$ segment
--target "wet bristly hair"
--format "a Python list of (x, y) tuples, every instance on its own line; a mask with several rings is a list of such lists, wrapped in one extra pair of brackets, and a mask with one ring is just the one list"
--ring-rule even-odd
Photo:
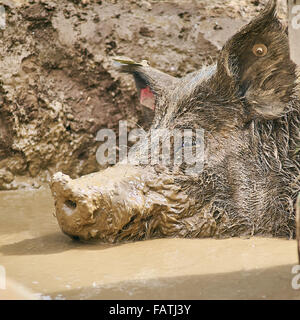
[[(295, 199), (300, 190), (300, 156), (296, 149), (299, 144), (300, 112), (300, 95), (299, 76), (296, 65), (290, 59), (288, 36), (287, 28), (279, 21), (276, 13), (277, 1), (271, 0), (258, 16), (228, 40), (220, 52), (216, 65), (207, 66), (181, 79), (175, 78), (148, 66), (137, 65), (124, 65), (120, 70), (133, 74), (139, 89), (150, 88), (155, 102), (155, 116), (152, 128), (203, 128), (205, 132), (205, 152), (204, 169), (195, 177), (190, 177), (183, 174), (177, 176), (176, 181), (186, 193), (197, 200), (197, 215), (211, 220), (214, 226), (210, 235), (231, 236), (246, 234), (265, 234), (291, 237), (295, 236)], [(182, 220), (181, 235), (189, 237), (201, 236), (201, 221), (194, 227)]]

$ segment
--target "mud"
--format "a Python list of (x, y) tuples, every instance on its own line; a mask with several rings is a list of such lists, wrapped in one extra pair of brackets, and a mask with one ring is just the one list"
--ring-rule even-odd
[(166, 2), (136, 1), (56, 1), (52, 0), (34, 1), (5, 1), (6, 15), (6, 28), (0, 32), (0, 190), (11, 190), (24, 187), (18, 177), (23, 176), (39, 181), (47, 181), (54, 172), (61, 171), (74, 178), (100, 169), (95, 156), (99, 143), (94, 139), (98, 130), (105, 127), (117, 130), (119, 120), (129, 120), (129, 129), (140, 126), (147, 128), (152, 120), (152, 111), (142, 106), (138, 102), (132, 79), (128, 77), (122, 77), (112, 68), (111, 58), (116, 55), (129, 56), (138, 61), (145, 59), (154, 67), (176, 76), (182, 76), (201, 67), (203, 63), (212, 62), (225, 40), (252, 17), (262, 8), (265, 1), (219, 1), (174, 1)]
[(39, 300), (40, 297), (32, 292), (33, 291), (29, 290), (23, 286), (10, 279), (6, 279), (6, 288), (5, 290), (1, 290), (0, 295), (0, 300)]
[[(35, 298), (48, 299), (300, 299), (300, 291), (292, 289), (292, 281), (295, 276), (292, 272), (293, 266), (297, 264), (296, 241), (261, 238), (216, 240), (212, 239), (161, 239), (117, 245), (106, 245), (95, 242), (89, 243), (74, 241), (62, 234), (53, 215), (54, 209), (50, 189), (44, 188), (39, 190), (0, 192), (0, 264), (5, 267), (7, 276), (33, 292)], [(7, 291), (0, 290), (0, 299), (4, 299), (4, 295)]]

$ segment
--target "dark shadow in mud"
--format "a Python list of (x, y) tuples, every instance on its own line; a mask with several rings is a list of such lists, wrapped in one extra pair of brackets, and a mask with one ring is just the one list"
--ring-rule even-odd
[(74, 240), (71, 239), (67, 236), (59, 232), (38, 237), (37, 238), (27, 239), (12, 244), (4, 245), (0, 247), (0, 253), (7, 256), (12, 255), (37, 255), (54, 254), (74, 249), (97, 250), (101, 250), (109, 248), (116, 245), (107, 244), (95, 241), (96, 242), (86, 242)]
[[(291, 271), (294, 265), (282, 265), (282, 266), (260, 269), (213, 274), (194, 275), (177, 277), (144, 279), (136, 281), (127, 281), (104, 285), (97, 287), (89, 287), (61, 292), (47, 293), (53, 299), (57, 298), (74, 299), (89, 299), (93, 300), (97, 299), (114, 300), (132, 300), (136, 299), (143, 300), (183, 300), (228, 299), (300, 299), (300, 289), (295, 291), (292, 287), (292, 280), (295, 275)], [(97, 283), (97, 279), (90, 279), (93, 281)], [(202, 269), (200, 264), (199, 269)]]

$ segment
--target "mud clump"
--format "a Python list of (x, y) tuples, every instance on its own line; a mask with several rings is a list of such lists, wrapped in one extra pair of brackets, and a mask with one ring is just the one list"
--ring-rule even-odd
[[(119, 120), (128, 120), (128, 130), (140, 126), (148, 129), (153, 118), (153, 112), (139, 104), (133, 82), (129, 76), (124, 78), (111, 68), (111, 57), (118, 55), (130, 56), (136, 60), (147, 59), (152, 66), (179, 77), (200, 68), (203, 63), (212, 62), (221, 46), (228, 36), (264, 6), (250, 1), (230, 1), (225, 5), (220, 1), (183, 2), (177, 1), (165, 3), (146, 1), (60, 1), (45, 0), (41, 1), (5, 1), (6, 17), (6, 28), (0, 32), (0, 189), (18, 188), (18, 184), (12, 183), (16, 177), (21, 176), (47, 181), (54, 172), (61, 171), (74, 178), (100, 169), (95, 156), (100, 142), (95, 141), (96, 132), (102, 128), (111, 128), (117, 132)], [(223, 30), (214, 30), (215, 21), (222, 25)]]

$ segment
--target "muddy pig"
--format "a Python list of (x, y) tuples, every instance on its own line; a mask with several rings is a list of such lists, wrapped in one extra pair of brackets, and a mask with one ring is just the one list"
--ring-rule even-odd
[[(103, 171), (73, 180), (61, 173), (56, 173), (51, 183), (58, 222), (63, 232), (72, 237), (83, 239), (95, 238), (110, 242), (145, 239), (160, 237), (222, 237), (264, 235), (280, 237), (295, 237), (295, 198), (300, 190), (300, 169), (298, 152), (300, 116), (299, 81), (295, 64), (290, 60), (287, 30), (276, 16), (277, 2), (271, 0), (259, 15), (230, 39), (221, 50), (215, 65), (205, 66), (200, 70), (181, 79), (175, 78), (150, 67), (146, 64), (124, 63), (120, 70), (134, 75), (142, 103), (155, 109), (155, 117), (149, 134), (157, 129), (178, 130), (188, 129), (203, 130), (203, 155), (201, 168), (192, 174), (186, 174), (189, 165), (186, 160), (174, 169), (174, 163), (167, 165), (120, 163)], [(146, 143), (130, 153), (138, 158), (141, 152), (150, 157)], [(198, 140), (192, 137), (192, 148), (197, 146)]]

